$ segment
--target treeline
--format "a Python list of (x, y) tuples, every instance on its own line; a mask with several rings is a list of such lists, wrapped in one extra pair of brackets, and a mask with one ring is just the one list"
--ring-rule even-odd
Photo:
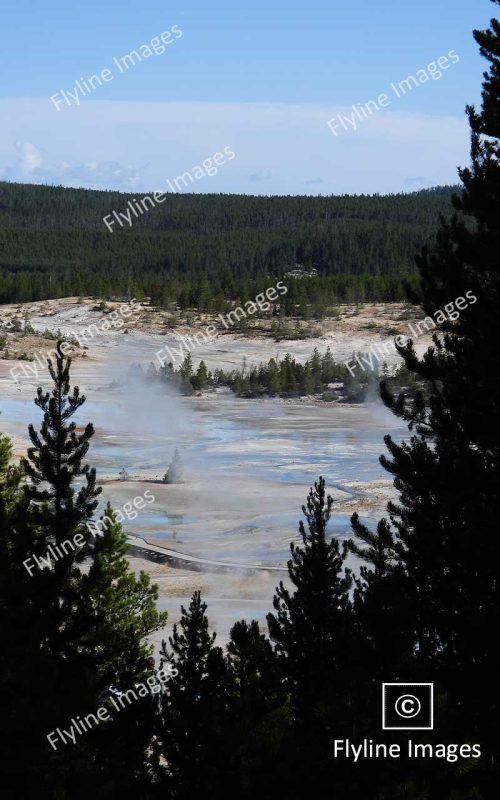
[[(276, 312), (283, 316), (296, 317), (302, 319), (321, 319), (328, 313), (333, 313), (338, 304), (348, 304), (370, 302), (395, 302), (407, 300), (407, 286), (416, 287), (416, 275), (372, 275), (368, 274), (354, 275), (311, 276), (297, 277), (286, 273), (282, 279), (287, 288), (287, 293), (280, 297)], [(231, 309), (231, 299), (236, 298), (235, 303), (243, 306), (271, 286), (275, 280), (261, 278), (254, 280), (231, 281), (217, 289), (217, 282), (211, 287), (209, 281), (205, 280), (186, 284), (177, 296), (176, 304), (183, 310), (195, 307), (201, 310), (218, 313), (226, 312)], [(153, 293), (152, 300), (154, 305), (164, 306), (169, 304)], [(262, 312), (256, 311), (255, 317), (264, 316)]]
[(259, 197), (233, 195), (168, 195), (166, 202), (135, 220), (133, 226), (108, 232), (101, 219), (112, 211), (126, 208), (133, 195), (57, 187), (0, 183), (0, 302), (25, 302), (52, 297), (92, 295), (103, 297), (151, 297), (154, 304), (165, 307), (171, 304), (219, 312), (226, 308), (229, 301), (252, 299), (265, 286), (293, 271), (318, 277), (292, 281), (294, 297), (286, 300), (289, 308), (329, 303), (404, 299), (403, 280), (415, 274), (414, 249), (429, 240), (440, 215), (450, 216), (452, 186), (415, 193), (383, 196)]
[(377, 397), (379, 380), (384, 379), (392, 392), (404, 388), (414, 392), (418, 388), (425, 390), (403, 363), (390, 368), (384, 361), (380, 365), (375, 358), (371, 369), (350, 371), (344, 363), (336, 363), (329, 347), (322, 356), (315, 347), (311, 356), (302, 364), (288, 352), (282, 359), (272, 358), (265, 364), (247, 366), (245, 362), (239, 370), (226, 371), (219, 369), (209, 371), (204, 361), (200, 361), (196, 370), (190, 352), (186, 355), (181, 365), (177, 368), (170, 362), (157, 369), (152, 364), (146, 375), (140, 365), (131, 365), (125, 383), (132, 381), (160, 381), (188, 396), (197, 391), (225, 386), (230, 388), (238, 397), (257, 398), (265, 396), (287, 398), (315, 395), (326, 401), (361, 402), (368, 397), (373, 398)]
[[(315, 347), (312, 355), (303, 365), (288, 353), (281, 359), (272, 357), (267, 364), (253, 365), (226, 373), (221, 370), (214, 371), (214, 380), (216, 384), (229, 386), (238, 397), (258, 398), (265, 395), (286, 398), (314, 395), (319, 395), (324, 401), (361, 402), (368, 398), (375, 399), (378, 394), (379, 379), (384, 379), (393, 391), (403, 388), (415, 390), (417, 383), (403, 363), (390, 369), (384, 361), (380, 364), (375, 360), (372, 369), (351, 371), (342, 363), (335, 362), (329, 347), (322, 356)], [(199, 380), (198, 370), (194, 377)]]
[[(222, 385), (228, 385), (239, 397), (259, 397), (263, 395), (286, 397), (309, 395), (328, 392), (330, 382), (342, 383), (343, 393), (351, 397), (349, 383), (350, 374), (344, 365), (335, 363), (329, 347), (322, 357), (316, 347), (310, 358), (303, 365), (288, 353), (281, 359), (272, 357), (267, 364), (254, 365), (226, 373), (222, 371), (215, 376)], [(331, 391), (328, 395), (328, 399), (337, 399), (342, 394)]]

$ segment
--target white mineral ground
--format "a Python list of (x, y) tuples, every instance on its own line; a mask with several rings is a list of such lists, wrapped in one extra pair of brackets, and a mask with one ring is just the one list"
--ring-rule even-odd
[[(331, 534), (344, 538), (350, 535), (349, 516), (355, 511), (372, 525), (385, 511), (386, 500), (394, 494), (391, 481), (377, 460), (385, 448), (382, 437), (389, 432), (398, 440), (407, 436), (407, 431), (379, 400), (364, 404), (326, 403), (315, 398), (250, 400), (237, 398), (227, 391), (207, 392), (188, 398), (169, 393), (164, 388), (129, 383), (125, 379), (129, 365), (140, 362), (145, 370), (161, 346), (179, 347), (179, 335), (201, 331), (210, 319), (200, 319), (166, 333), (162, 313), (143, 307), (124, 328), (94, 333), (85, 352), (77, 348), (71, 371), (72, 385), (78, 385), (88, 400), (76, 417), (79, 427), (92, 420), (96, 430), (88, 456), (89, 464), (96, 466), (104, 500), (118, 510), (148, 489), (155, 499), (123, 524), (127, 532), (155, 544), (198, 557), (237, 564), (285, 567), (291, 541), (299, 541), (298, 524), (309, 487), (322, 474), (335, 501), (330, 526)], [(339, 318), (322, 321), (314, 338), (276, 342), (260, 330), (238, 335), (227, 331), (192, 352), (195, 367), (202, 357), (209, 368), (240, 368), (244, 357), (248, 365), (290, 352), (303, 362), (316, 346), (323, 353), (329, 345), (337, 362), (393, 338), (394, 332), (409, 334), (408, 323), (415, 315), (402, 305), (365, 304), (361, 309), (345, 306)], [(155, 635), (155, 642), (166, 636), (195, 589), (201, 589), (208, 606), (209, 620), (223, 641), (235, 619), (266, 619), (277, 582), (287, 574), (267, 571), (197, 572), (130, 556), (131, 565), (152, 575), (160, 590), (159, 606), (169, 611), (168, 629)], [(40, 363), (55, 342), (25, 335), (9, 349), (40, 355), (38, 371), (13, 381), (9, 371), (20, 363), (32, 370), (34, 362), (0, 359), (0, 430), (12, 438), (16, 457), (24, 453), (28, 444), (27, 425), (31, 422), (39, 427), (42, 412), (32, 403), (38, 385), (49, 386), (48, 375)], [(95, 303), (71, 298), (30, 304), (30, 321), (36, 331), (80, 331), (92, 323), (102, 326), (105, 316), (94, 309)], [(177, 447), (184, 464), (183, 482), (172, 486), (160, 482)], [(22, 318), (27, 305), (0, 306), (0, 320)], [(120, 481), (117, 474), (125, 466), (131, 480)], [(423, 336), (418, 339), (418, 351), (423, 350), (430, 340)], [(392, 364), (399, 359), (395, 353), (386, 359)]]

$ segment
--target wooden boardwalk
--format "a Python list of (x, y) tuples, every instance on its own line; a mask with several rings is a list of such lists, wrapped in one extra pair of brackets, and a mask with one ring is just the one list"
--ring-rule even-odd
[(236, 572), (248, 573), (255, 572), (287, 572), (287, 567), (282, 567), (234, 563), (207, 559), (194, 556), (166, 547), (154, 545), (147, 542), (141, 537), (128, 535), (128, 552), (133, 556), (138, 556), (157, 563), (166, 563), (175, 568), (196, 571), (221, 573)]

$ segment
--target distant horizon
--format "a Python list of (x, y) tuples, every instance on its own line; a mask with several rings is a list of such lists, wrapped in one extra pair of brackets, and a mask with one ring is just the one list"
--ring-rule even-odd
[[(454, 184), (440, 184), (419, 189), (410, 189), (397, 192), (376, 192), (370, 193), (364, 192), (347, 192), (339, 194), (333, 193), (303, 194), (252, 194), (248, 192), (168, 192), (164, 192), (167, 197), (201, 197), (220, 196), (270, 199), (273, 198), (288, 198), (321, 199), (344, 197), (371, 197), (382, 196), (386, 197), (399, 195), (424, 194), (439, 191), (448, 192), (460, 191), (463, 186), (459, 183)], [(148, 190), (133, 192), (117, 189), (91, 188), (83, 186), (66, 186), (61, 184), (43, 183), (37, 183), (0, 179), (0, 187), (7, 185), (66, 190), (71, 191), (96, 192), (110, 194), (118, 194), (133, 197), (143, 197), (147, 195), (153, 195), (156, 190), (152, 189)]]

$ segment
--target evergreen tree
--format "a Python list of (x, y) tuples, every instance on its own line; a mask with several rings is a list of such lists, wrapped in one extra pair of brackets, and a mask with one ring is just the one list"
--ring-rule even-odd
[(209, 375), (207, 367), (204, 361), (201, 360), (198, 367), (196, 374), (191, 378), (191, 382), (195, 390), (199, 390), (203, 389), (206, 385), (208, 380)]
[(292, 726), (295, 732), (295, 740), (291, 747), (297, 758), (300, 751), (300, 770), (295, 768), (289, 789), (305, 791), (308, 785), (313, 792), (331, 775), (331, 741), (334, 730), (340, 736), (345, 730), (346, 707), (350, 704), (349, 674), (350, 650), (349, 640), (352, 617), (349, 593), (352, 582), (351, 574), (344, 566), (344, 554), (336, 538), (327, 539), (327, 527), (333, 502), (331, 496), (326, 496), (325, 481), (321, 477), (310, 491), (306, 505), (302, 509), (307, 522), (307, 529), (301, 520), (299, 528), (303, 546), (291, 544), (291, 558), (288, 563), (289, 578), (294, 588), (293, 593), (280, 581), (274, 600), (275, 614), (269, 614), (267, 618), (271, 637), (276, 643), (278, 653), (281, 657), (290, 699)]
[(270, 359), (269, 363), (269, 367), (270, 373), (268, 385), (271, 395), (278, 395), (281, 393), (282, 389), (278, 364), (275, 359)]
[(188, 609), (181, 607), (182, 616), (179, 625), (175, 624), (169, 642), (170, 650), (164, 640), (160, 654), (162, 661), (175, 667), (177, 674), (171, 678), (162, 700), (162, 716), (159, 732), (159, 749), (167, 767), (158, 767), (162, 783), (173, 791), (175, 797), (190, 799), (202, 795), (220, 799), (233, 796), (236, 777), (232, 775), (229, 765), (230, 755), (224, 748), (229, 691), (227, 671), (221, 648), (213, 646), (216, 635), (209, 632), (206, 605), (202, 600), (200, 591), (195, 591)]
[(289, 578), (295, 588), (293, 593), (280, 582), (273, 603), (276, 613), (267, 616), (270, 633), (285, 661), (293, 712), (298, 722), (312, 721), (320, 723), (321, 707), (336, 678), (340, 678), (340, 644), (349, 624), (350, 614), (349, 592), (352, 581), (351, 573), (344, 568), (344, 555), (336, 538), (327, 539), (327, 528), (333, 502), (332, 498), (326, 495), (325, 480), (321, 477), (311, 490), (302, 510), (307, 522), (307, 530), (302, 520), (299, 525), (302, 546), (291, 543), (291, 559), (288, 563)]
[[(0, 629), (2, 637), (2, 645), (0, 649), (0, 705), (2, 710), (0, 716), (0, 774), (2, 778), (2, 791), (6, 797), (14, 797), (17, 784), (17, 771), (20, 767), (17, 752), (21, 744), (25, 721), (19, 723), (18, 715), (33, 715), (22, 690), (29, 684), (33, 667), (30, 657), (33, 652), (30, 639), (30, 629), (24, 629), (29, 617), (25, 610), (24, 580), (20, 567), (26, 554), (25, 545), (26, 539), (21, 511), (19, 485), (21, 477), (21, 470), (9, 466), (12, 454), (11, 441), (6, 437), (0, 434)], [(13, 537), (14, 529), (18, 535)], [(32, 617), (37, 612), (32, 610)]]
[(237, 796), (242, 798), (273, 797), (282, 786), (283, 772), (282, 757), (286, 728), (288, 724), (288, 703), (280, 663), (269, 639), (260, 631), (258, 622), (239, 621), (232, 627), (227, 650), (227, 661), (229, 670), (231, 691), (229, 707), (228, 744), (234, 764), (234, 771), (239, 777), (239, 788)]
[(305, 395), (309, 395), (313, 393), (315, 385), (314, 379), (309, 365), (306, 365), (303, 372), (301, 383), (301, 392)]
[[(143, 570), (137, 578), (130, 569), (126, 556), (128, 548), (127, 537), (109, 502), (103, 516), (103, 525), (93, 544), (93, 559), (85, 577), (89, 617), (97, 620), (98, 624), (89, 638), (87, 646), (95, 667), (101, 671), (101, 684), (115, 692), (126, 692), (139, 683), (146, 683), (154, 674), (153, 646), (148, 641), (149, 634), (164, 627), (167, 621), (167, 613), (157, 611), (158, 588)], [(135, 789), (146, 793), (150, 782), (146, 755), (150, 745), (155, 725), (156, 704), (152, 693), (149, 698), (143, 698), (116, 711), (112, 704), (107, 703), (112, 719), (110, 727), (97, 731), (96, 740), (100, 760), (111, 794), (130, 785), (131, 767), (135, 769)]]
[[(55, 363), (48, 362), (54, 386), (51, 392), (38, 391), (35, 402), (45, 414), (39, 434), (30, 426), (31, 447), (22, 463), (28, 479), (13, 508), (4, 503), (0, 569), (0, 605), (2, 621), (15, 614), (15, 622), (2, 629), (6, 651), (1, 661), (2, 723), (5, 732), (2, 765), (15, 781), (15, 797), (88, 797), (90, 792), (101, 798), (113, 797), (125, 786), (145, 787), (145, 755), (152, 733), (151, 722), (141, 725), (145, 709), (138, 703), (116, 721), (112, 719), (74, 736), (75, 741), (62, 741), (57, 729), (70, 730), (72, 720), (94, 713), (108, 701), (110, 688), (126, 691), (151, 668), (150, 653), (144, 639), (165, 621), (154, 609), (155, 592), (144, 575), (137, 581), (129, 571), (125, 558), (126, 540), (113, 519), (101, 539), (96, 540), (89, 525), (100, 493), (94, 470), (83, 463), (94, 430), (89, 423), (80, 434), (71, 418), (85, 401), (76, 387), (70, 392), (69, 373), (71, 361), (62, 356), (59, 343)], [(46, 737), (54, 732), (55, 743)]]
[(186, 381), (191, 379), (193, 371), (193, 363), (191, 353), (187, 353), (180, 368), (180, 372), (182, 376)]
[[(417, 262), (422, 282), (417, 298), (428, 316), (441, 309), (440, 330), (422, 359), (417, 356), (412, 342), (398, 348), (406, 368), (428, 386), (428, 390), (393, 396), (382, 382), (382, 395), (386, 405), (407, 422), (413, 434), (410, 440), (397, 445), (389, 435), (385, 439), (390, 455), (380, 460), (393, 476), (400, 501), (389, 503), (390, 527), (383, 526), (374, 547), (380, 549), (380, 536), (396, 554), (410, 590), (400, 597), (400, 620), (405, 619), (407, 634), (413, 639), (414, 667), (399, 674), (399, 679), (419, 678), (435, 681), (443, 705), (441, 726), (448, 726), (453, 739), (480, 742), (484, 756), (471, 772), (477, 777), (476, 791), (486, 797), (498, 783), (498, 697), (490, 688), (496, 681), (497, 661), (493, 654), (492, 634), (500, 625), (500, 541), (496, 531), (500, 509), (498, 489), (500, 474), (500, 357), (497, 343), (500, 337), (500, 273), (498, 267), (500, 241), (500, 23), (493, 19), (489, 31), (473, 33), (491, 67), (483, 85), (482, 109), (467, 108), (471, 129), (471, 167), (460, 171), (464, 191), (454, 200), (458, 212), (448, 224), (443, 222), (433, 249), (423, 251)], [(373, 572), (368, 586), (379, 578)], [(354, 521), (357, 534), (364, 532)]]
[(309, 361), (311, 369), (312, 376), (314, 381), (314, 390), (319, 392), (322, 388), (321, 374), (322, 368), (322, 360), (319, 352), (317, 347), (315, 347), (312, 354), (310, 361)]

